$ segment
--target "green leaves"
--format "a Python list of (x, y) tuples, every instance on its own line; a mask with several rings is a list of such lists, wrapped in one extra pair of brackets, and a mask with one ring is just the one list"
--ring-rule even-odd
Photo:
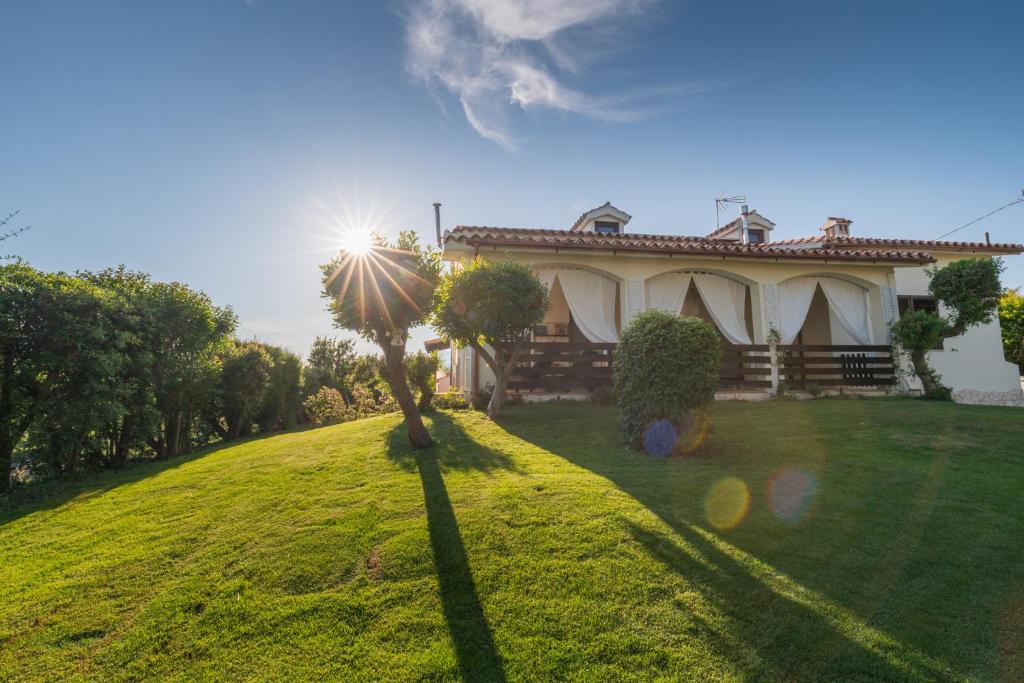
[(420, 247), (415, 232), (403, 231), (393, 246), (378, 236), (377, 245), (366, 255), (343, 254), (321, 266), (323, 291), (322, 296), (328, 299), (328, 309), (332, 314), (336, 327), (355, 331), (366, 339), (386, 346), (397, 336), (404, 340), (409, 328), (426, 321), (430, 313), (431, 301), (441, 273), (439, 253)]
[(999, 303), (999, 315), (1004, 349), (1007, 360), (1018, 364), (1024, 375), (1024, 297), (1017, 290), (1011, 290), (1004, 293)]
[(548, 303), (548, 291), (529, 266), (508, 260), (490, 261), (478, 258), (462, 268), (451, 272), (442, 279), (434, 299), (433, 326), (446, 338), (462, 345), (485, 344), (496, 346), (515, 343), (526, 337), (533, 326), (542, 322)]
[(721, 340), (712, 325), (696, 317), (676, 316), (657, 310), (648, 310), (637, 315), (624, 331), (614, 354), (613, 378), (616, 400), (620, 410), (622, 428), (634, 442), (639, 441), (646, 430), (659, 420), (665, 420), (679, 426), (693, 410), (712, 402), (717, 385), (721, 356)]
[(1002, 261), (996, 257), (982, 259), (966, 259), (953, 262), (942, 268), (931, 268), (927, 271), (930, 276), (929, 291), (952, 312), (950, 324), (949, 336), (958, 336), (970, 327), (991, 321), (996, 312), (1001, 294), (999, 276), (1003, 269)]

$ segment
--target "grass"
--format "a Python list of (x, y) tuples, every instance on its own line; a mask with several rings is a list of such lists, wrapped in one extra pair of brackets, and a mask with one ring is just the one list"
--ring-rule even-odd
[(437, 413), (429, 425), (441, 445), (420, 456), (407, 449), (398, 420), (391, 416), (250, 441), (162, 464), (142, 465), (9, 510), (0, 517), (3, 599), (0, 603), (0, 680), (276, 679), (361, 680), (739, 679), (773, 680), (1022, 680), (1024, 672), (1024, 414), (1018, 410), (883, 399), (716, 404), (713, 432), (700, 456), (660, 461), (623, 447), (612, 409), (566, 404), (514, 407), (495, 425), (478, 413)]

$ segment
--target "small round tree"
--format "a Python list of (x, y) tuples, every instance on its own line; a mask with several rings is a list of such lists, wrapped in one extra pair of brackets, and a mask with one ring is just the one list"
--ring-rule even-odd
[(407, 357), (405, 363), (407, 380), (419, 393), (418, 409), (422, 412), (431, 410), (436, 384), (436, 375), (441, 363), (436, 353), (426, 353), (422, 350)]
[(926, 398), (951, 400), (951, 390), (942, 384), (940, 378), (927, 362), (927, 353), (934, 348), (944, 339), (959, 336), (971, 327), (990, 322), (995, 316), (1001, 293), (999, 277), (1003, 267), (999, 258), (979, 259), (965, 259), (953, 262), (942, 268), (932, 267), (927, 271), (930, 278), (929, 291), (952, 315), (947, 318), (931, 311), (915, 311), (905, 315), (892, 326), (892, 336), (908, 353), (915, 373), (921, 382)]
[[(548, 303), (548, 290), (529, 266), (508, 260), (490, 261), (478, 258), (467, 265), (446, 275), (437, 290), (432, 321), (439, 333), (449, 340), (475, 348), (494, 373), (495, 382), (487, 411), (491, 419), (499, 416), (509, 378), (529, 337), (532, 327), (542, 322)], [(490, 346), (494, 353), (489, 352), (486, 346)]]
[(647, 430), (656, 424), (669, 423), (679, 430), (686, 429), (694, 411), (705, 406), (713, 400), (721, 362), (721, 345), (718, 334), (712, 325), (696, 317), (678, 317), (662, 311), (648, 310), (637, 315), (624, 331), (614, 354), (613, 379), (616, 398), (620, 411), (622, 428), (634, 444), (641, 443)]
[(336, 327), (355, 331), (381, 348), (387, 377), (391, 390), (403, 413), (409, 439), (414, 447), (426, 447), (432, 444), (406, 379), (404, 357), (409, 328), (425, 322), (441, 270), (439, 254), (421, 248), (415, 232), (403, 231), (394, 245), (389, 245), (383, 237), (374, 235), (372, 244), (342, 252), (337, 258), (321, 266), (323, 277), (323, 296), (329, 299), (328, 308), (332, 313)]

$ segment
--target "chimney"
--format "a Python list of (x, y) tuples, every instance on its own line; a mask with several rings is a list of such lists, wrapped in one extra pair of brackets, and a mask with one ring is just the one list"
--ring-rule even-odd
[(440, 211), (441, 203), (435, 201), (433, 204), (435, 216), (435, 225), (437, 246), (440, 250), (442, 247), (441, 227), (440, 216)]
[(744, 204), (741, 207), (741, 213), (742, 225), (741, 240), (742, 244), (749, 244), (749, 231), (748, 216), (749, 212), (748, 205)]
[(828, 217), (820, 229), (828, 238), (846, 237), (850, 237), (850, 226), (853, 222), (848, 219), (840, 217)]

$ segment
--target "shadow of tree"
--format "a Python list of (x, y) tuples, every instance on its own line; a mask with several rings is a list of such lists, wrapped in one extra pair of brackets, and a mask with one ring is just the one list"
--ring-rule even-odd
[(488, 448), (474, 439), (446, 412), (436, 411), (425, 415), (435, 442), (427, 451), (417, 451), (411, 448), (405, 434), (399, 428), (388, 433), (387, 457), (404, 470), (412, 471), (418, 468), (418, 457), (420, 453), (431, 452), (441, 470), (469, 471), (474, 470), (486, 473), (498, 470), (518, 471), (517, 466), (507, 454)]
[[(498, 423), (509, 433), (611, 481), (677, 533), (676, 539), (624, 519), (627, 534), (653, 557), (701, 592), (706, 603), (714, 606), (730, 626), (725, 631), (706, 625), (707, 640), (728, 660), (741, 662), (744, 671), (756, 677), (789, 680), (809, 680), (853, 675), (893, 680), (942, 678), (949, 674), (941, 663), (869, 626), (865, 619), (819, 591), (809, 589), (782, 573), (798, 566), (796, 561), (780, 572), (776, 558), (786, 567), (785, 554), (752, 554), (723, 540), (716, 532), (704, 527), (703, 497), (710, 486), (723, 475), (721, 442), (707, 452), (689, 460), (651, 458), (627, 447), (616, 427), (617, 412), (593, 407), (553, 406), (545, 420), (532, 412), (541, 408), (529, 407), (507, 412)], [(748, 565), (759, 565), (762, 569), (753, 573)], [(816, 579), (828, 582), (828, 571)]]
[(458, 662), (461, 680), (505, 682), (504, 669), (478, 595), (459, 527), (442, 474), (442, 467), (462, 470), (475, 469), (486, 472), (498, 468), (512, 469), (512, 463), (507, 456), (482, 446), (470, 438), (448, 414), (434, 413), (428, 417), (435, 446), (416, 451), (409, 446), (404, 428), (400, 425), (388, 434), (388, 456), (404, 468), (415, 468), (419, 473), (426, 507), (428, 531), (446, 624)]

